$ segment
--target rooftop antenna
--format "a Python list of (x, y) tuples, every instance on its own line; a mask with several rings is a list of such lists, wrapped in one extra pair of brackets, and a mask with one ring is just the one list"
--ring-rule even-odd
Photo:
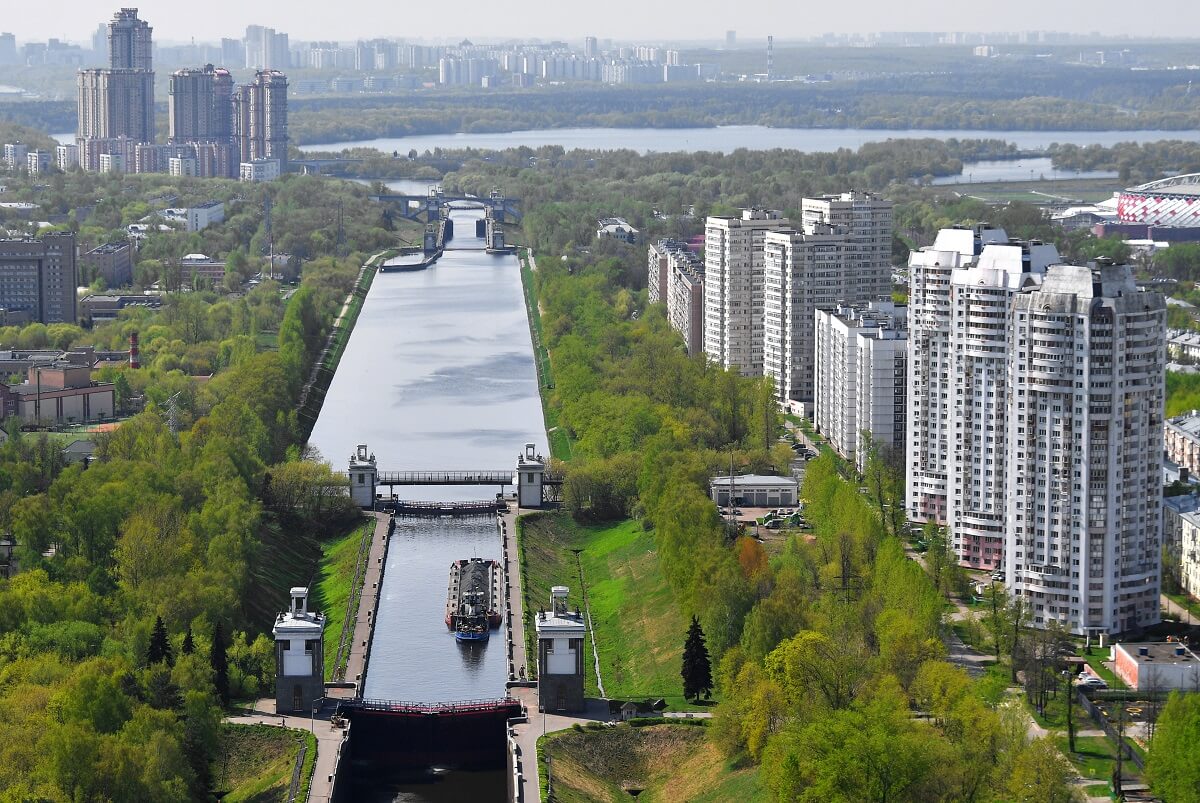
[(768, 35), (767, 40), (767, 57), (766, 78), (769, 83), (773, 78), (773, 35)]
[(167, 424), (169, 429), (173, 435), (177, 435), (179, 427), (179, 409), (177, 403), (182, 391), (172, 394), (166, 401), (167, 413)]

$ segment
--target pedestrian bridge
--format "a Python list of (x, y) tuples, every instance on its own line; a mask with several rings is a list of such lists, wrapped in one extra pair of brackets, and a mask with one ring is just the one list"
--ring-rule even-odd
[(535, 444), (526, 444), (524, 451), (518, 455), (514, 468), (502, 469), (430, 470), (389, 471), (379, 469), (375, 455), (362, 443), (351, 456), (345, 474), (352, 499), (363, 508), (374, 509), (381, 505), (393, 504), (397, 501), (394, 493), (376, 493), (382, 487), (393, 489), (398, 486), (494, 486), (509, 488), (515, 486), (518, 507), (537, 508), (557, 505), (561, 500), (562, 474), (548, 468), (546, 459), (535, 452)]
[(500, 470), (466, 470), (390, 471), (378, 471), (376, 484), (380, 486), (425, 486), (444, 485), (459, 486), (510, 485), (514, 482), (515, 472), (512, 468)]

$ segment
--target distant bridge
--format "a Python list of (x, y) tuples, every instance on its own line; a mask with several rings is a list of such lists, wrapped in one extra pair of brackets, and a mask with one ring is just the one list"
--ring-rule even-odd
[(482, 208), (490, 211), (492, 217), (497, 223), (520, 222), (523, 216), (519, 207), (520, 199), (508, 198), (498, 190), (494, 190), (486, 197), (447, 194), (442, 191), (441, 186), (430, 186), (427, 195), (389, 194), (371, 195), (371, 199), (378, 202), (398, 204), (400, 215), (405, 218), (424, 223), (434, 223), (444, 216), (443, 210), (452, 204), (467, 205), (459, 208)]

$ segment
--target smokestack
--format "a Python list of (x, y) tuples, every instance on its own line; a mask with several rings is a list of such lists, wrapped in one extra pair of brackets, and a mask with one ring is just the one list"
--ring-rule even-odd
[(135, 331), (130, 334), (130, 342), (129, 365), (131, 369), (139, 369), (140, 365), (138, 341), (138, 332)]
[(769, 35), (767, 38), (767, 66), (766, 70), (767, 80), (769, 81), (773, 79), (773, 36)]

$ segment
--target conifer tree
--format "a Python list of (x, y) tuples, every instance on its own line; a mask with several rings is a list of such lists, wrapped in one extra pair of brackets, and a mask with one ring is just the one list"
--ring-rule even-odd
[(703, 632), (696, 616), (693, 615), (685, 643), (684, 648), (681, 674), (683, 679), (684, 693), (685, 698), (693, 698), (698, 702), (702, 694), (707, 698), (710, 694), (713, 684), (710, 659)]
[(191, 627), (189, 626), (186, 631), (184, 639), (181, 648), (181, 653), (185, 655), (190, 655), (194, 653), (194, 641)]
[(173, 655), (163, 619), (158, 615), (153, 628), (147, 653), (147, 663), (151, 665), (164, 662), (169, 665), (173, 664)]
[(214, 628), (210, 656), (211, 665), (214, 672), (214, 685), (220, 699), (222, 706), (227, 707), (230, 701), (227, 652), (227, 645), (222, 625), (219, 621)]

